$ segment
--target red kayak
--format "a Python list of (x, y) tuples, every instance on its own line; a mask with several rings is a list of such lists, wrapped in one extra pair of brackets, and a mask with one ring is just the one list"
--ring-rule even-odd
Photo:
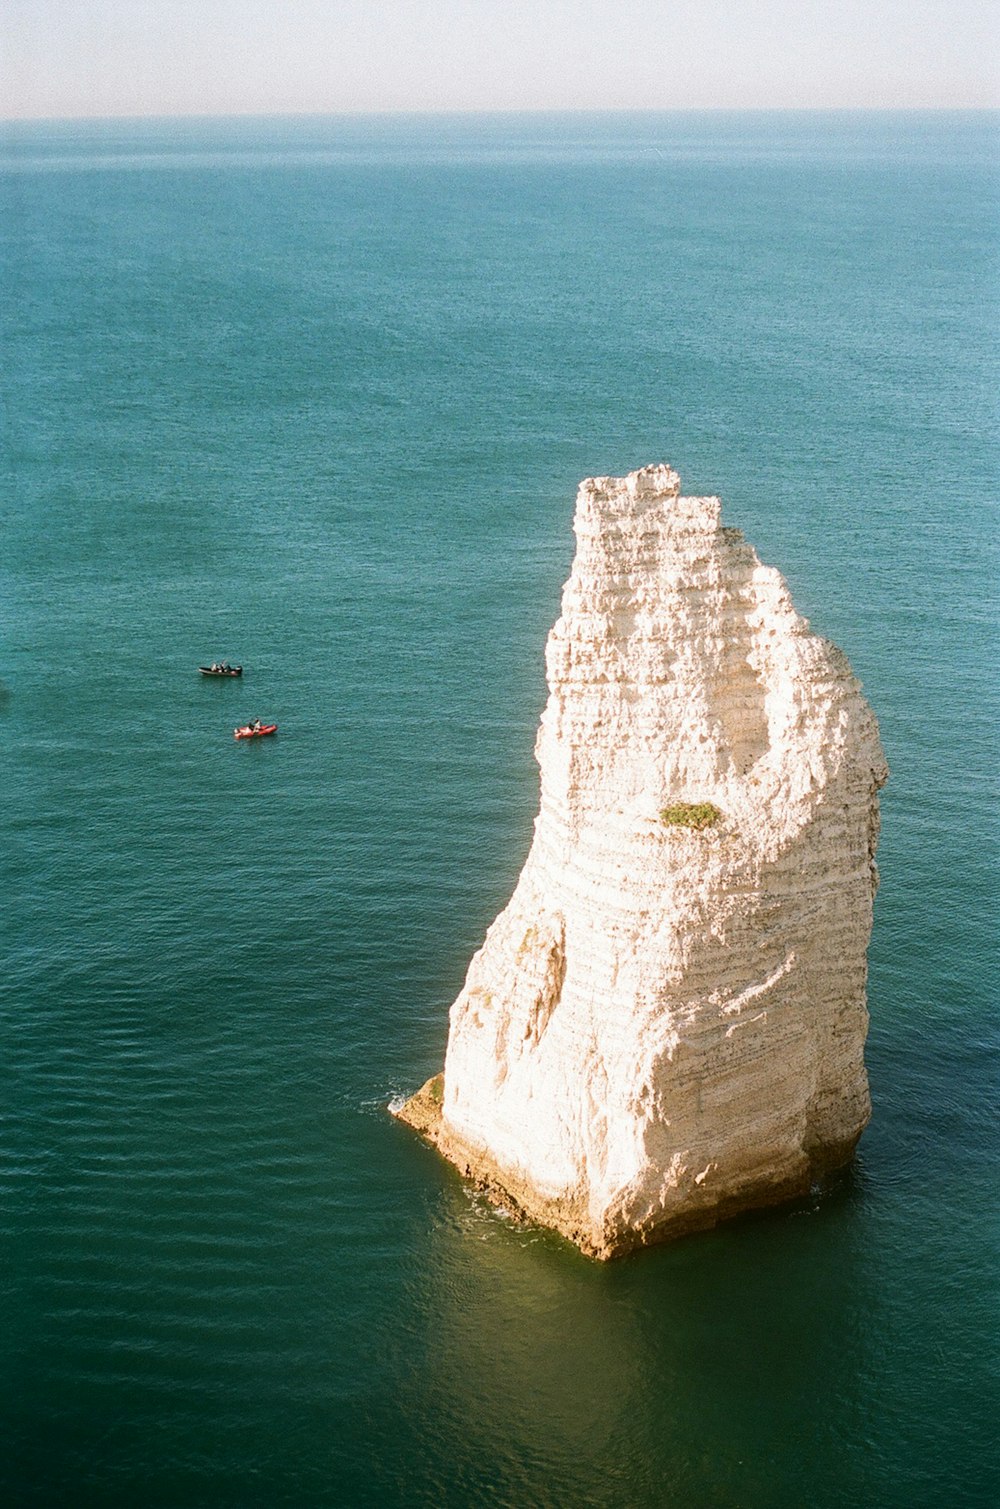
[(259, 726), (251, 725), (245, 725), (234, 729), (234, 738), (239, 739), (261, 737), (274, 734), (277, 730), (277, 724), (268, 724)]

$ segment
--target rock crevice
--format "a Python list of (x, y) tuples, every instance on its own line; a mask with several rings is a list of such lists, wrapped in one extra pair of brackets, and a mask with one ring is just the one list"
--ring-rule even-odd
[[(549, 695), (536, 743), (542, 791), (531, 851), (510, 902), (489, 930), (452, 1011), (445, 1069), (398, 1112), (501, 1203), (560, 1231), (602, 1259), (803, 1192), (817, 1174), (848, 1160), (871, 1112), (864, 1064), (866, 956), (877, 877), (878, 790), (888, 776), (876, 723), (844, 656), (798, 617), (779, 572), (762, 565), (739, 531), (721, 527), (719, 499), (682, 497), (676, 472), (654, 465), (621, 478), (591, 478), (579, 488), (575, 527), (579, 547), (545, 654)], [(697, 803), (708, 815), (700, 828), (664, 819)]]

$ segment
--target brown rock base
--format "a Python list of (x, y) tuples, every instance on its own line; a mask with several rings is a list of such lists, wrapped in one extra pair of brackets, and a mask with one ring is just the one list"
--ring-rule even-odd
[(501, 1169), (485, 1151), (469, 1147), (454, 1135), (443, 1120), (444, 1076), (440, 1073), (430, 1079), (393, 1114), (407, 1124), (457, 1168), (460, 1174), (497, 1207), (514, 1219), (544, 1225), (568, 1239), (587, 1256), (604, 1262), (646, 1247), (663, 1244), (689, 1234), (710, 1229), (734, 1217), (779, 1206), (804, 1197), (817, 1180), (849, 1164), (859, 1139), (812, 1151), (803, 1161), (802, 1173), (781, 1182), (753, 1181), (716, 1203), (665, 1216), (641, 1228), (595, 1230), (587, 1212), (570, 1201), (553, 1200), (540, 1194), (513, 1172)]

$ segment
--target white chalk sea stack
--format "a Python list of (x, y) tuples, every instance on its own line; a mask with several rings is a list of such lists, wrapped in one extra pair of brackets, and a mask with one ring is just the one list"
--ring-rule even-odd
[[(848, 1161), (871, 1113), (863, 1050), (867, 1027), (866, 958), (877, 879), (878, 791), (888, 776), (875, 719), (843, 654), (799, 618), (779, 571), (763, 565), (738, 530), (721, 527), (718, 497), (681, 497), (678, 474), (659, 464), (619, 478), (591, 478), (580, 485), (575, 522), (577, 553), (546, 652), (549, 697), (536, 740), (542, 795), (532, 847), (510, 902), (490, 928), (451, 1012), (445, 1069), (397, 1111), (466, 1175), (511, 1209), (557, 1229), (594, 1257), (606, 1258), (803, 1193), (819, 1175)], [(688, 826), (686, 803), (701, 809), (702, 827)]]

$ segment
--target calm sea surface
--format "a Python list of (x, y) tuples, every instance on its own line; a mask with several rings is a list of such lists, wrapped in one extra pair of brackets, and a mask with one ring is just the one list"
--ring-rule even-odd
[[(0, 127), (3, 430), (0, 640), (0, 1498), (5, 1504), (95, 1506), (497, 1505), (533, 1509), (988, 1506), (997, 1502), (998, 1254), (996, 846), (998, 118), (983, 115), (718, 115), (120, 123)], [(441, 1064), (451, 999), (526, 856), (538, 787), (531, 746), (544, 692), (542, 648), (569, 564), (577, 480), (665, 459), (692, 490), (722, 493), (726, 514), (788, 578), (799, 609), (847, 651), (879, 716), (890, 764), (870, 986), (873, 1119), (852, 1172), (812, 1201), (608, 1267), (592, 1265), (555, 1237), (501, 1221), (384, 1110)], [(275, 740), (236, 744), (232, 726), (255, 713), (281, 724)], [(195, 667), (220, 655), (247, 665), (242, 682), (204, 682)]]

